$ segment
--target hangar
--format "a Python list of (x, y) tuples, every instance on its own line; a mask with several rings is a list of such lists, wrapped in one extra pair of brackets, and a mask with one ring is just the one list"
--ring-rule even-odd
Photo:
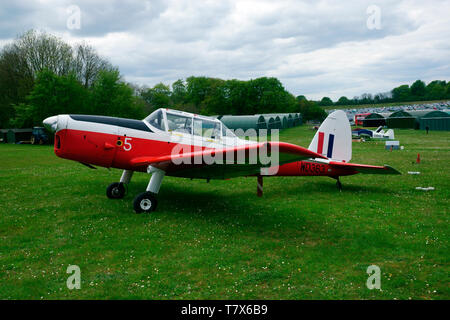
[(227, 115), (217, 118), (224, 123), (228, 128), (233, 129), (243, 129), (244, 131), (249, 129), (253, 129), (257, 130), (262, 129), (268, 129), (266, 119), (263, 115), (246, 115), (236, 116)]
[(385, 126), (386, 124), (386, 118), (382, 115), (378, 113), (371, 113), (363, 119), (363, 127), (374, 127)]
[(386, 125), (390, 128), (410, 128), (414, 129), (418, 128), (417, 121), (417, 117), (412, 115), (412, 114), (403, 110), (398, 110), (400, 111), (393, 112), (386, 120)]
[(429, 112), (419, 119), (419, 126), (421, 130), (425, 130), (428, 125), (429, 130), (436, 131), (449, 131), (450, 129), (450, 115), (448, 112), (440, 111), (434, 110), (436, 111), (433, 111)]

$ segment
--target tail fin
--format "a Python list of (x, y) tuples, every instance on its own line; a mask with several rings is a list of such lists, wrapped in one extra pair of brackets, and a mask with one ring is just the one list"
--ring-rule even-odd
[(341, 110), (337, 110), (330, 114), (324, 121), (319, 128), (308, 149), (323, 155), (332, 160), (350, 162), (352, 155), (352, 138), (350, 124), (345, 112)]
[(393, 140), (394, 139), (395, 139), (394, 135), (394, 131), (392, 129), (388, 129), (385, 133), (385, 134), (388, 138)]

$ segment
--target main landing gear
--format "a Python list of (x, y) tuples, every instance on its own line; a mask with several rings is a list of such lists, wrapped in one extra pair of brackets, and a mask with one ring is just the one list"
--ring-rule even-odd
[[(152, 175), (148, 185), (146, 191), (136, 196), (133, 202), (133, 206), (136, 213), (148, 213), (156, 210), (157, 204), (157, 199), (156, 197), (159, 191), (165, 173), (164, 171), (151, 166), (148, 166), (147, 172)], [(129, 170), (124, 170), (120, 182), (116, 182), (109, 185), (106, 192), (109, 199), (119, 199), (124, 197), (126, 193), (126, 187), (129, 183), (132, 177), (133, 171)]]
[(151, 192), (144, 192), (136, 196), (133, 202), (133, 206), (136, 213), (148, 213), (152, 211), (156, 210), (157, 205), (157, 201), (156, 194), (155, 194)]

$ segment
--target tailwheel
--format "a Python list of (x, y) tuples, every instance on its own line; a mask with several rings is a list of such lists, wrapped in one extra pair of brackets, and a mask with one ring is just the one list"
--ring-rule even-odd
[(155, 210), (156, 210), (157, 205), (157, 201), (156, 194), (148, 191), (140, 194), (136, 196), (133, 203), (134, 209), (136, 213), (149, 213)]
[(341, 190), (342, 192), (342, 185), (339, 179), (339, 176), (337, 179), (336, 185), (340, 192)]
[(108, 198), (113, 199), (120, 199), (124, 197), (126, 192), (124, 184), (120, 182), (114, 182), (107, 187), (106, 194)]

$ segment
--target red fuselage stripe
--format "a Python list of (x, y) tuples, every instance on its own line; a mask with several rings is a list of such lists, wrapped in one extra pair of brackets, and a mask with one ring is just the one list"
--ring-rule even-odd
[(318, 140), (317, 153), (322, 154), (324, 141), (324, 132), (319, 132), (318, 136)]

